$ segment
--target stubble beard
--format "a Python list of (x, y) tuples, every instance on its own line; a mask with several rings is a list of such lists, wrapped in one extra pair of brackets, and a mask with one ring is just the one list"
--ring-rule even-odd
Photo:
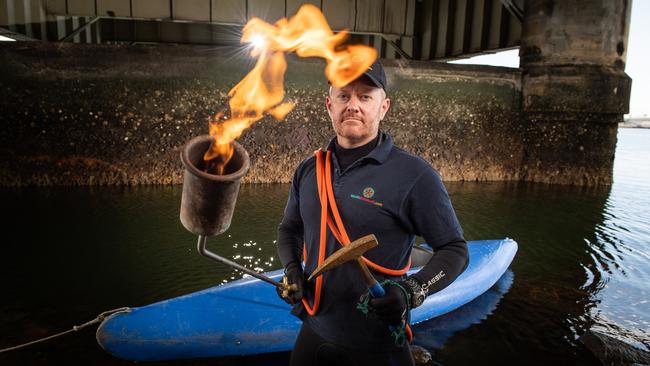
[(354, 145), (361, 142), (368, 140), (372, 137), (374, 131), (368, 126), (363, 122), (359, 121), (359, 125), (350, 126), (346, 126), (345, 122), (342, 121), (335, 130), (338, 137), (345, 138), (350, 143)]

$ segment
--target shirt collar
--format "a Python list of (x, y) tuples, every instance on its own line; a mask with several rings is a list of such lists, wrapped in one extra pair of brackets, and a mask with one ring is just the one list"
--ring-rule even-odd
[[(391, 151), (393, 146), (393, 142), (392, 138), (389, 134), (379, 130), (380, 137), (376, 147), (367, 155), (363, 159), (372, 159), (376, 161), (381, 164), (385, 162), (389, 155)], [(334, 146), (336, 138), (337, 137), (333, 137), (330, 141), (326, 149), (327, 150), (334, 152)]]

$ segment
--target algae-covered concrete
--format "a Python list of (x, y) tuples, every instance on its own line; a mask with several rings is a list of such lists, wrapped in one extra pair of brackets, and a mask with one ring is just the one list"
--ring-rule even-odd
[(616, 139), (617, 125), (628, 111), (631, 86), (631, 80), (624, 72), (626, 58), (631, 2), (626, 0), (610, 0), (595, 2), (588, 0), (555, 1), (551, 0), (531, 0), (526, 2), (523, 24), (520, 54), (522, 71), (522, 115), (526, 130), (525, 143), (526, 149), (522, 179), (552, 183), (591, 185), (611, 184)]
[[(189, 138), (208, 132), (207, 120), (217, 112), (227, 110), (228, 90), (250, 70), (254, 61), (245, 55), (243, 50), (182, 46), (125, 46), (34, 43), (0, 44), (0, 111), (0, 185), (60, 185), (161, 184), (181, 183), (182, 171), (178, 151)], [(516, 69), (415, 62), (386, 61), (392, 107), (381, 127), (392, 135), (398, 145), (429, 160), (445, 180), (518, 180), (522, 174), (526, 128), (520, 117), (520, 72)], [(289, 182), (295, 166), (332, 137), (332, 130), (324, 105), (328, 85), (323, 75), (324, 62), (290, 57), (286, 80), (287, 98), (296, 102), (296, 107), (283, 122), (267, 117), (244, 133), (239, 141), (251, 154), (252, 166), (245, 182)]]

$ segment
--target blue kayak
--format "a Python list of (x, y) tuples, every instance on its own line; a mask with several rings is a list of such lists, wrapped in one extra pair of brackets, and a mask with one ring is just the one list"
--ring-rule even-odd
[[(141, 307), (133, 308), (128, 312), (115, 314), (104, 320), (97, 330), (97, 342), (108, 352), (121, 359), (137, 361), (150, 361), (248, 355), (292, 350), (301, 322), (290, 314), (290, 307), (278, 297), (274, 287), (252, 277), (242, 279), (186, 295)], [(411, 323), (416, 324), (449, 312), (471, 301), (491, 288), (508, 268), (517, 250), (517, 243), (510, 239), (474, 241), (468, 243), (470, 260), (467, 269), (448, 287), (428, 297), (422, 305), (411, 312)], [(282, 270), (265, 273), (276, 280), (281, 280)], [(410, 272), (416, 272), (420, 267), (414, 267)], [(414, 264), (419, 263), (415, 259), (416, 250), (414, 250)]]

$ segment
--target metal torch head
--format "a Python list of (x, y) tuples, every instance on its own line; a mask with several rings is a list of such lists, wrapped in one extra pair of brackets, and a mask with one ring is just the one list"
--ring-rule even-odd
[(233, 156), (226, 166), (223, 175), (211, 174), (204, 171), (206, 164), (203, 158), (206, 151), (210, 148), (214, 138), (208, 135), (203, 135), (195, 138), (186, 143), (181, 152), (181, 160), (185, 168), (180, 214), (181, 223), (189, 231), (197, 235), (208, 236), (221, 234), (229, 228), (237, 199), (241, 179), (248, 171), (250, 167), (250, 159), (248, 153), (240, 144), (233, 142), (234, 152)]

